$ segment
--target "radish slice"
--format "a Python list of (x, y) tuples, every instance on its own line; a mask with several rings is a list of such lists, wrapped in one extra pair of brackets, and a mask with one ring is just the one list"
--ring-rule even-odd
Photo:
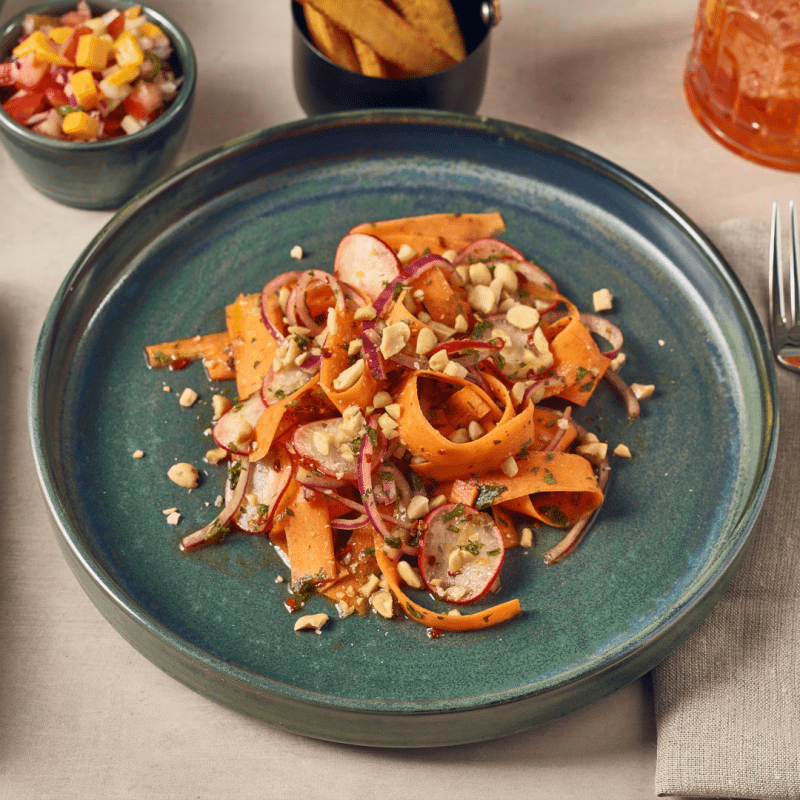
[(342, 281), (351, 285), (374, 301), (388, 283), (397, 278), (400, 273), (400, 263), (394, 251), (378, 238), (368, 234), (354, 233), (345, 236), (340, 242), (335, 255), (334, 264), (334, 275)]
[(341, 417), (331, 419), (314, 421), (296, 426), (291, 436), (292, 449), (302, 464), (308, 468), (338, 480), (355, 481), (357, 476), (355, 460), (349, 461), (345, 458), (336, 442), (340, 439), (345, 443), (345, 437), (339, 432), (344, 421)]
[(271, 365), (263, 381), (260, 395), (265, 408), (286, 397), (293, 394), (307, 384), (319, 371), (322, 359), (312, 357), (304, 362), (302, 368), (294, 365), (285, 366), (276, 373)]
[[(346, 431), (350, 423), (340, 417), (314, 421), (296, 426), (291, 435), (291, 448), (298, 461), (307, 468), (337, 480), (353, 482), (357, 481), (357, 470), (356, 457), (358, 449), (353, 450), (353, 442), (361, 443)], [(383, 439), (372, 458), (370, 469), (374, 470), (381, 462), (386, 446)], [(355, 458), (352, 462), (341, 453), (341, 445), (346, 445)]]
[(221, 416), (213, 428), (212, 435), (217, 444), (232, 454), (248, 454), (255, 431), (255, 425), (266, 407), (261, 397), (261, 393), (257, 391), (246, 400), (237, 403)]
[(499, 239), (487, 237), (475, 241), (465, 247), (457, 256), (453, 262), (455, 266), (466, 265), (473, 263), (501, 260), (520, 261), (526, 261), (525, 256), (519, 251)]
[[(242, 530), (251, 533), (263, 533), (271, 527), (278, 504), (289, 484), (292, 473), (291, 459), (283, 448), (272, 448), (265, 457), (252, 464), (245, 480), (245, 495), (235, 515), (235, 523)], [(234, 484), (235, 475), (229, 472), (225, 493), (226, 503), (231, 501), (239, 483)], [(242, 481), (242, 477), (238, 476), (238, 481)]]
[(231, 465), (229, 474), (235, 470), (238, 476), (229, 499), (222, 511), (207, 525), (183, 538), (180, 544), (180, 549), (186, 552), (198, 549), (219, 540), (230, 530), (235, 515), (244, 500), (251, 466), (250, 460), (246, 459), (236, 459)]
[(439, 507), (429, 514), (425, 521), (426, 528), (419, 544), (418, 564), (421, 576), (427, 587), (437, 598), (456, 604), (469, 604), (483, 597), (495, 581), (504, 561), (505, 549), (500, 532), (491, 516), (468, 506), (450, 503)]

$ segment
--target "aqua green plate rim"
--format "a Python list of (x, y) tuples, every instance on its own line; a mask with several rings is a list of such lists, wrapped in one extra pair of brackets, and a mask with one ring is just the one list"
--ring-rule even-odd
[[(614, 164), (569, 142), (508, 122), (446, 112), (388, 111), (339, 113), (290, 123), (240, 138), (188, 162), (132, 200), (105, 225), (72, 268), (58, 292), (42, 328), (31, 377), (29, 407), (30, 433), (39, 479), (63, 553), (85, 591), (111, 623), (140, 652), (177, 679), (217, 702), (304, 735), (355, 744), (400, 747), (454, 744), (506, 735), (553, 719), (603, 697), (647, 672), (682, 642), (710, 611), (736, 571), (764, 497), (774, 462), (778, 428), (775, 376), (764, 333), (742, 286), (714, 246), (686, 216), (652, 188)], [(431, 162), (438, 167), (440, 139), (446, 138), (475, 160), (473, 139), (482, 143), (500, 164), (507, 157), (510, 169), (525, 186), (538, 182), (538, 171), (555, 162), (591, 182), (599, 181), (612, 198), (656, 222), (699, 260), (700, 268), (723, 294), (712, 300), (734, 310), (736, 342), (722, 360), (747, 364), (747, 396), (740, 399), (757, 410), (750, 433), (754, 461), (734, 520), (726, 520), (725, 537), (708, 548), (691, 582), (643, 627), (603, 651), (547, 676), (536, 676), (529, 682), (476, 694), (414, 700), (349, 697), (339, 691), (313, 691), (259, 675), (209, 653), (164, 625), (136, 598), (122, 590), (116, 577), (102, 563), (91, 531), (76, 529), (73, 498), (64, 487), (69, 470), (59, 463), (57, 439), (72, 423), (74, 405), (64, 412), (55, 400), (70, 380), (68, 369), (54, 357), (65, 353), (69, 336), (62, 321), (86, 313), (86, 328), (92, 325), (92, 315), (129, 277), (126, 264), (118, 264), (103, 274), (103, 260), (112, 249), (137, 254), (200, 212), (189, 197), (200, 189), (209, 205), (234, 194), (251, 190), (252, 176), (226, 185), (219, 166), (238, 163), (257, 154), (300, 152), (297, 168), (324, 171), (350, 159), (370, 158), (370, 138), (377, 131), (417, 135), (432, 144)], [(585, 201), (577, 191), (562, 198), (583, 213)], [(273, 179), (288, 167), (269, 167), (266, 174)], [(649, 246), (623, 237), (626, 247)], [(457, 158), (451, 167), (458, 173), (463, 163)], [(388, 175), (386, 192), (396, 188)], [(312, 143), (322, 156), (310, 156)], [(204, 184), (213, 172), (213, 189)]]

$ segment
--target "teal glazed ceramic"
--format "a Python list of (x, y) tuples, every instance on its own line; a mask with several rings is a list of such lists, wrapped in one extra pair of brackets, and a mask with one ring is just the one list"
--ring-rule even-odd
[[(459, 114), (388, 110), (314, 117), (244, 137), (182, 166), (121, 209), (83, 253), (56, 296), (41, 333), (30, 387), (30, 423), (35, 460), (63, 552), (81, 584), (112, 625), (138, 650), (172, 676), (219, 703), (306, 736), (362, 745), (401, 747), (456, 744), (513, 734), (591, 704), (647, 672), (673, 650), (707, 615), (734, 574), (763, 500), (774, 460), (777, 423), (775, 378), (764, 335), (746, 295), (720, 254), (682, 213), (637, 178), (577, 146), (513, 124)], [(530, 550), (509, 550), (496, 603), (519, 596), (524, 614), (505, 625), (479, 632), (430, 638), (424, 628), (407, 619), (339, 618), (324, 598), (312, 598), (305, 613), (328, 612), (332, 617), (322, 634), (296, 633), (286, 608), (285, 568), (265, 537), (231, 534), (221, 544), (188, 555), (178, 549), (180, 538), (209, 521), (226, 471), (204, 463), (214, 392), (235, 393), (232, 385), (210, 385), (199, 363), (175, 372), (147, 370), (143, 345), (224, 329), (224, 307), (240, 293), (258, 292), (273, 275), (299, 265), (329, 270), (338, 239), (359, 222), (443, 211), (501, 211), (506, 223), (505, 239), (538, 262), (580, 308), (590, 309), (592, 291), (606, 286), (616, 298), (610, 317), (625, 333), (623, 377), (657, 388), (631, 425), (616, 394), (601, 385), (591, 406), (575, 416), (611, 445), (628, 444), (633, 458), (614, 458), (607, 500), (578, 550), (561, 563), (546, 567), (541, 557), (560, 534), (543, 528)], [(203, 468), (202, 484), (191, 493), (169, 482), (165, 473), (176, 460)], [(201, 394), (192, 409), (181, 408), (176, 398), (187, 385)], [(177, 526), (167, 525), (163, 511), (175, 507), (183, 517)], [(301, 263), (289, 256), (296, 244), (306, 252)]]
[[(0, 111), (0, 140), (28, 181), (41, 193), (68, 206), (87, 209), (116, 209), (168, 170), (188, 130), (197, 77), (196, 58), (191, 44), (179, 26), (156, 9), (140, 3), (98, 1), (90, 3), (94, 12), (100, 14), (111, 9), (141, 5), (144, 13), (168, 35), (173, 45), (172, 64), (176, 74), (184, 79), (178, 95), (162, 116), (139, 132), (100, 142), (74, 142), (52, 139), (35, 133), (15, 121), (6, 113)], [(57, 15), (75, 8), (75, 2), (43, 3), (27, 9), (8, 21), (0, 31), (0, 61), (6, 60), (18, 42), (25, 13), (51, 13)]]
[(488, 69), (491, 28), (500, 21), (499, 4), (483, 0), (460, 0), (454, 6), (467, 50), (467, 57), (450, 68), (431, 75), (399, 79), (371, 77), (342, 68), (324, 55), (312, 44), (304, 18), (302, 5), (294, 0), (290, 0), (293, 21), (292, 38), (293, 77), (296, 94), (303, 109), (310, 115), (374, 108), (419, 108), (472, 113), (477, 110), (483, 97)]

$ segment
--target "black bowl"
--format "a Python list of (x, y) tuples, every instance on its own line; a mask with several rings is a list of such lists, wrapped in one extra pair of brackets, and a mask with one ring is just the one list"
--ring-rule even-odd
[(449, 69), (422, 77), (395, 79), (370, 77), (342, 68), (323, 55), (311, 42), (300, 2), (291, 1), (293, 20), (293, 72), (295, 89), (299, 102), (308, 115), (373, 108), (420, 108), (475, 113), (484, 93), (488, 63), (491, 28), (499, 21), (499, 3), (487, 0), (459, 0), (454, 6), (468, 54), (466, 58)]

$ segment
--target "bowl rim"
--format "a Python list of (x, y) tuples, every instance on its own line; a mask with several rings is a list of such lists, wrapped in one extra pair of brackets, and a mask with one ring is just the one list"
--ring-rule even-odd
[[(187, 109), (195, 90), (197, 79), (197, 68), (196, 55), (188, 37), (179, 25), (159, 10), (145, 3), (131, 0), (87, 0), (93, 11), (100, 10), (104, 13), (113, 9), (123, 9), (140, 6), (145, 15), (165, 30), (180, 61), (183, 72), (183, 81), (177, 96), (164, 113), (153, 122), (135, 133), (95, 142), (86, 142), (56, 139), (39, 134), (18, 122), (5, 112), (0, 110), (0, 132), (7, 136), (23, 140), (40, 149), (51, 149), (57, 152), (91, 152), (117, 150), (146, 140), (169, 125)], [(0, 30), (0, 48), (9, 37), (17, 38), (25, 15), (39, 13), (62, 8), (68, 10), (77, 5), (77, 0), (53, 0), (25, 8), (5, 23)], [(0, 61), (5, 61), (9, 54), (4, 49), (0, 49)]]

